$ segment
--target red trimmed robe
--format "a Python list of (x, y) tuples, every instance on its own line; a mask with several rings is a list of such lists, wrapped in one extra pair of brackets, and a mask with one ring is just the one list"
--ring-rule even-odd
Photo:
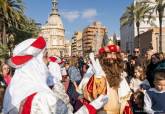
[[(63, 101), (53, 94), (52, 93), (40, 92), (39, 93), (35, 93), (29, 96), (22, 102), (20, 107), (19, 112), (18, 114), (72, 114), (74, 113), (73, 112), (69, 110), (64, 102), (65, 101)], [(74, 114), (96, 114), (96, 110), (92, 105), (88, 104), (84, 104), (84, 106), (83, 106), (75, 113)], [(9, 112), (12, 113), (12, 111)]]

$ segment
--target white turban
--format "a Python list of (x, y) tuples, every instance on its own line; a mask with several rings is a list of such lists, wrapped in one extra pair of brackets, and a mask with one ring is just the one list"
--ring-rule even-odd
[(46, 81), (48, 74), (48, 70), (44, 62), (43, 61), (43, 52), (46, 46), (46, 44), (45, 40), (41, 37), (40, 37), (36, 39), (28, 39), (24, 41), (15, 47), (14, 52), (13, 50), (13, 55), (9, 61), (10, 65), (16, 68), (16, 69), (10, 84), (7, 89), (5, 94), (3, 108), (3, 112), (6, 114), (11, 110), (15, 108), (17, 108), (17, 110), (19, 110), (20, 104), (25, 98), (34, 93), (36, 93), (42, 91), (51, 91), (48, 87)]

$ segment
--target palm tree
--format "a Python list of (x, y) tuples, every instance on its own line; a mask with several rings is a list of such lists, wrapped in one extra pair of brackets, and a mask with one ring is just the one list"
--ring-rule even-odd
[(0, 60), (8, 57), (9, 50), (8, 50), (7, 46), (1, 45), (0, 46)]
[(149, 22), (152, 17), (150, 13), (151, 9), (148, 4), (145, 4), (141, 2), (137, 2), (134, 4), (133, 2), (129, 7), (128, 5), (127, 9), (121, 19), (121, 26), (125, 26), (125, 25), (129, 24), (131, 25), (135, 22), (137, 29), (137, 34), (138, 32), (137, 38), (138, 36), (138, 47), (140, 47), (140, 37), (139, 39), (140, 32), (140, 28), (139, 30), (140, 26), (140, 24), (143, 20), (144, 22), (144, 18), (149, 18)]
[[(4, 21), (4, 13), (3, 15), (4, 3), (5, 3), (4, 0), (0, 0), (0, 18), (1, 16), (0, 21), (0, 31), (2, 31), (2, 27), (3, 28), (2, 26)], [(0, 44), (2, 44), (2, 32), (0, 32), (0, 36), (1, 40), (0, 39)]]
[(40, 32), (40, 28), (37, 26), (35, 21), (29, 18), (28, 19), (25, 15), (24, 19), (25, 17), (24, 21), (23, 21), (19, 24), (21, 25), (20, 28), (15, 29), (17, 28), (10, 28), (10, 32), (14, 37), (14, 45), (15, 45), (21, 42), (26, 39), (33, 37), (37, 37), (39, 32)]
[(21, 0), (0, 0), (0, 14), (1, 18), (0, 22), (1, 28), (3, 32), (1, 33), (2, 35), (2, 42), (5, 46), (7, 43), (6, 32), (9, 27), (16, 27), (16, 29), (19, 25), (20, 20), (24, 19), (23, 18), (23, 5)]
[(162, 52), (162, 19), (164, 15), (165, 3), (165, 1), (163, 0), (155, 0), (155, 4), (154, 8), (158, 14), (159, 18), (159, 34), (160, 32), (159, 37), (159, 52)]

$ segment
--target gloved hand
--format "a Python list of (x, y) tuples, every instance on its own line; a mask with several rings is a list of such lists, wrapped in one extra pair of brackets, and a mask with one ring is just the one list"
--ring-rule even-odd
[(99, 97), (90, 103), (90, 105), (91, 105), (97, 110), (101, 108), (107, 103), (109, 98), (108, 99), (108, 95), (100, 95)]
[(94, 56), (95, 58), (94, 53), (90, 53), (89, 56), (89, 57), (91, 61), (96, 60), (94, 58)]
[(96, 59), (96, 63), (98, 67), (99, 70), (99, 74), (102, 76), (106, 76), (105, 72), (103, 70), (99, 61), (99, 59)]

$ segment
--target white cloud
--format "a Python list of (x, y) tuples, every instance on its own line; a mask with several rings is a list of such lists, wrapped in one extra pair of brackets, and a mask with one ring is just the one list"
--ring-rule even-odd
[(95, 17), (97, 14), (97, 13), (96, 9), (86, 9), (82, 14), (82, 18), (86, 19), (90, 19)]
[(60, 14), (66, 19), (70, 22), (74, 22), (76, 19), (80, 19), (80, 18), (84, 19), (88, 19), (89, 21), (94, 19), (95, 16), (96, 18), (97, 13), (96, 9), (85, 9), (85, 10), (81, 12), (76, 10), (70, 11), (62, 11)]
[(68, 20), (69, 22), (73, 22), (74, 21), (80, 17), (80, 12), (78, 11), (65, 11), (61, 12), (62, 16)]

